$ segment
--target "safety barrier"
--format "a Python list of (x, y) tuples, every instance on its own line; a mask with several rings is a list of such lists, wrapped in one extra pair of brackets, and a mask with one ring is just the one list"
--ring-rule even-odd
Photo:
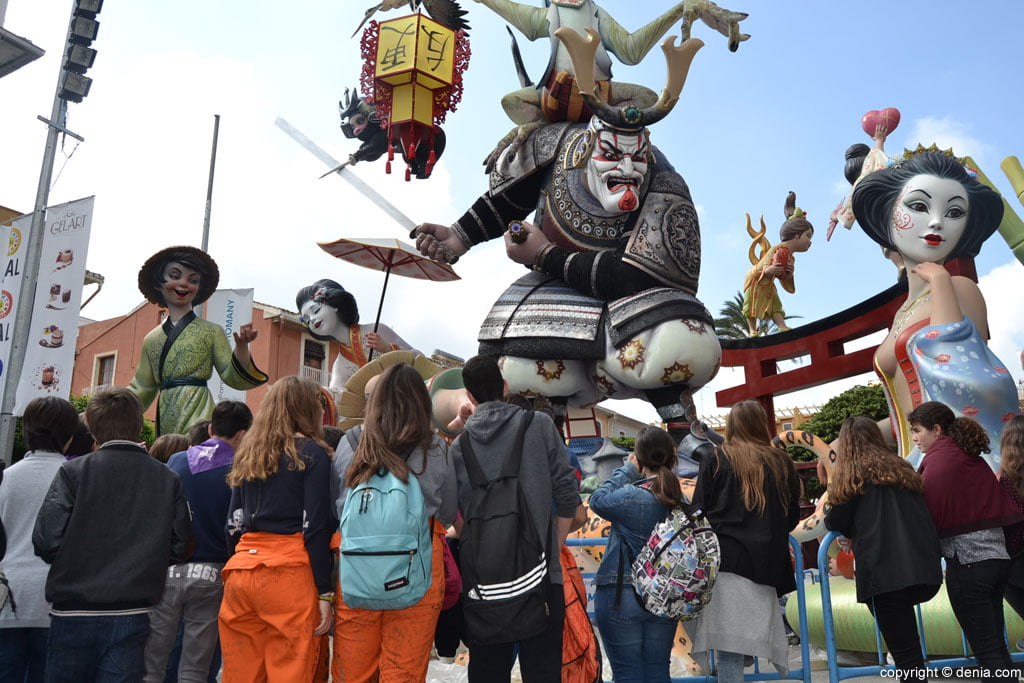
[[(881, 676), (883, 670), (892, 671), (894, 666), (886, 664), (881, 635), (876, 620), (874, 624), (875, 628), (876, 652), (878, 664), (865, 666), (842, 666), (838, 664), (836, 640), (832, 607), (830, 583), (827, 578), (828, 556), (829, 547), (841, 535), (835, 532), (828, 532), (821, 541), (818, 556), (818, 566), (825, 569), (826, 574), (821, 578), (820, 587), (826, 650), (830, 683), (837, 683), (842, 679), (866, 676)], [(951, 673), (957, 667), (970, 667), (977, 666), (976, 660), (968, 655), (968, 646), (961, 630), (961, 639), (963, 656), (926, 660), (926, 667), (933, 671), (939, 672), (948, 667)], [(925, 624), (920, 604), (916, 608), (918, 629), (923, 653), (928, 653)], [(1024, 662), (1024, 652), (1011, 653), (1011, 660), (1016, 663)], [(802, 623), (806, 613), (801, 606)], [(805, 629), (800, 633), (803, 639)], [(943, 674), (943, 679), (951, 676)]]
[[(795, 568), (797, 588), (796, 594), (799, 612), (801, 616), (799, 625), (801, 666), (797, 669), (790, 670), (787, 676), (780, 676), (776, 671), (766, 672), (760, 671), (760, 662), (755, 660), (755, 671), (744, 675), (746, 681), (795, 680), (811, 683), (811, 674), (806, 616), (806, 604), (804, 570), (800, 543), (790, 536), (789, 541), (795, 560)], [(588, 606), (588, 613), (593, 621), (594, 588), (593, 583), (594, 573), (584, 572), (583, 578), (587, 588)], [(592, 539), (569, 538), (566, 542), (570, 547), (587, 546), (607, 546), (608, 538)], [(671, 679), (673, 683), (709, 683), (717, 680), (717, 676), (707, 675), (703, 676), (675, 677)], [(711, 664), (714, 661), (712, 652)], [(605, 683), (614, 683), (612, 680)]]

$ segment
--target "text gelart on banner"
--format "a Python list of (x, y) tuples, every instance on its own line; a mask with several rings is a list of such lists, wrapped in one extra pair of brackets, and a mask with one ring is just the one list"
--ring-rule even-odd
[(94, 196), (47, 208), (38, 278), (35, 284), (35, 297), (23, 371), (19, 382), (14, 411), (16, 415), (22, 415), (28, 402), (35, 397), (53, 395), (67, 399), (70, 393), (81, 302), (94, 201)]
[[(234, 340), (233, 335), (242, 325), (251, 323), (254, 291), (251, 287), (246, 289), (217, 289), (206, 303), (205, 318), (209, 321), (221, 326), (225, 333), (229, 344), (234, 350)], [(214, 373), (208, 381), (208, 387), (215, 402), (229, 400), (245, 402), (246, 392), (225, 385), (218, 374)]]

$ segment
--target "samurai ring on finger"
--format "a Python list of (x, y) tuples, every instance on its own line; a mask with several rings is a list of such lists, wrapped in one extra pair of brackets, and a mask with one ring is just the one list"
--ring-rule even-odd
[(520, 221), (511, 221), (508, 225), (507, 229), (510, 235), (512, 242), (516, 244), (522, 244), (526, 242), (528, 235), (525, 225)]

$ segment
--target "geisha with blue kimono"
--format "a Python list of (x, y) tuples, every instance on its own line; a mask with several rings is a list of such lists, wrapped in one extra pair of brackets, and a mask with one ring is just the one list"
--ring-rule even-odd
[(248, 346), (258, 336), (250, 324), (243, 325), (234, 333), (235, 347), (233, 352), (222, 327), (194, 315), (193, 307), (204, 303), (215, 291), (219, 281), (219, 270), (214, 260), (202, 250), (192, 247), (182, 246), (167, 248), (151, 256), (139, 271), (138, 288), (149, 301), (167, 309), (167, 318), (144, 338), (138, 368), (129, 388), (138, 396), (146, 409), (158, 396), (156, 434), (177, 433), (186, 434), (193, 424), (212, 415), (215, 402), (207, 384), (215, 368), (225, 384), (239, 390), (248, 390), (264, 384), (268, 378), (252, 361)]
[(989, 334), (985, 301), (975, 280), (951, 273), (941, 265), (952, 258), (976, 256), (983, 242), (995, 232), (1003, 216), (1003, 203), (997, 192), (977, 180), (957, 159), (942, 153), (923, 153), (861, 179), (853, 193), (853, 210), (862, 229), (877, 243), (900, 254), (907, 268), (908, 296), (894, 317), (889, 334), (877, 349), (874, 361), (889, 403), (893, 432), (902, 455), (916, 465), (921, 455), (911, 446), (906, 415), (925, 401), (938, 401), (949, 406), (958, 415), (976, 419), (987, 431), (994, 452), (984, 456), (995, 471), (999, 469), (998, 445), (1004, 424), (1019, 411), (1016, 388), (1007, 367), (987, 346)]

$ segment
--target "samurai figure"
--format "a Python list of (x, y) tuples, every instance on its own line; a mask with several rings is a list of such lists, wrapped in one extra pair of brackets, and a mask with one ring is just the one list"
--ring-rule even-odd
[[(500, 357), (510, 392), (547, 396), (562, 405), (588, 405), (606, 398), (646, 397), (681, 439), (695, 419), (691, 394), (715, 376), (722, 356), (710, 314), (696, 297), (700, 264), (700, 238), (697, 214), (685, 181), (650, 142), (648, 127), (668, 114), (677, 101), (693, 56), (704, 43), (693, 38), (674, 48), (674, 37), (662, 44), (669, 64), (668, 84), (657, 102), (647, 109), (610, 107), (595, 89), (593, 64), (600, 37), (589, 27), (587, 39), (564, 27), (555, 33), (569, 50), (582, 96), (595, 114), (587, 124), (563, 122), (535, 129), (518, 154), (503, 153), (490, 174), (490, 189), (451, 227), (428, 223), (416, 227), (417, 247), (426, 255), (451, 262), (476, 244), (505, 235), (508, 257), (534, 269), (502, 294), (483, 323), (479, 336), (481, 353)], [(532, 225), (522, 220), (536, 210)]]

